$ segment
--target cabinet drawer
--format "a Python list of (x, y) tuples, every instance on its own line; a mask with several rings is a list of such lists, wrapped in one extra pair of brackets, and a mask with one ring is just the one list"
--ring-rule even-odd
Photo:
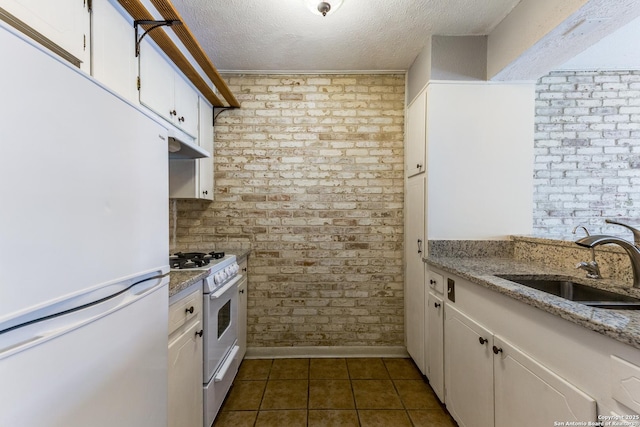
[(429, 271), (428, 276), (428, 281), (430, 288), (441, 294), (443, 293), (444, 287), (444, 280), (443, 275), (436, 273), (432, 271)]
[(201, 316), (202, 306), (202, 296), (201, 289), (197, 289), (193, 292), (171, 305), (169, 309), (169, 335), (192, 319), (197, 318)]

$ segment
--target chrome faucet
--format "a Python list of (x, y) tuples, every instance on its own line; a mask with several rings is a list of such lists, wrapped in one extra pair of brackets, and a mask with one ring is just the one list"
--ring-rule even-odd
[[(593, 279), (601, 279), (602, 277), (597, 263), (595, 257), (595, 251), (593, 247), (591, 249), (591, 262), (579, 262), (576, 266), (576, 268), (584, 270), (587, 272), (586, 277)], [(586, 227), (582, 225), (578, 225), (573, 229), (572, 234), (576, 234), (577, 230), (581, 228), (585, 233), (588, 238), (590, 234)]]
[(633, 274), (633, 288), (640, 288), (640, 249), (633, 244), (621, 238), (605, 235), (595, 235), (593, 236), (588, 236), (578, 240), (575, 243), (582, 247), (593, 248), (603, 244), (616, 244), (624, 249), (630, 258)]
[(634, 245), (639, 248), (640, 248), (640, 230), (637, 229), (627, 224), (608, 219), (605, 219), (605, 222), (609, 224), (619, 225), (628, 229), (633, 233), (634, 241)]

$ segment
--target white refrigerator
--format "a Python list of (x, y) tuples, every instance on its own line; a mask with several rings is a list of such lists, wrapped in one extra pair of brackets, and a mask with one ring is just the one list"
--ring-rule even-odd
[(167, 128), (89, 77), (0, 23), (0, 426), (23, 427), (165, 427), (167, 420), (168, 203)]

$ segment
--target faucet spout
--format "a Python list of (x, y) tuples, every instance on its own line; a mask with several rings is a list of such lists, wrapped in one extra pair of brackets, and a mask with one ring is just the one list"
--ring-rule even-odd
[(582, 247), (593, 248), (605, 244), (615, 244), (623, 248), (630, 258), (633, 274), (633, 287), (640, 288), (640, 249), (633, 244), (623, 239), (614, 236), (604, 235), (594, 235), (582, 238), (576, 241), (575, 243)]

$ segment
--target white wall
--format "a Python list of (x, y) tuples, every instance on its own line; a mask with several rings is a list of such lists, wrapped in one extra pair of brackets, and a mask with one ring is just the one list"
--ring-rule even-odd
[(428, 210), (428, 239), (457, 240), (503, 239), (512, 234), (531, 234), (532, 222), (534, 102), (534, 84), (448, 83), (432, 83), (427, 88)]
[(462, 81), (486, 80), (487, 56), (487, 36), (433, 36), (431, 50), (431, 80), (464, 80)]
[(407, 82), (406, 95), (406, 105), (409, 105), (413, 100), (424, 88), (430, 79), (431, 67), (431, 38), (430, 36), (424, 48), (414, 61), (407, 73), (406, 82)]

